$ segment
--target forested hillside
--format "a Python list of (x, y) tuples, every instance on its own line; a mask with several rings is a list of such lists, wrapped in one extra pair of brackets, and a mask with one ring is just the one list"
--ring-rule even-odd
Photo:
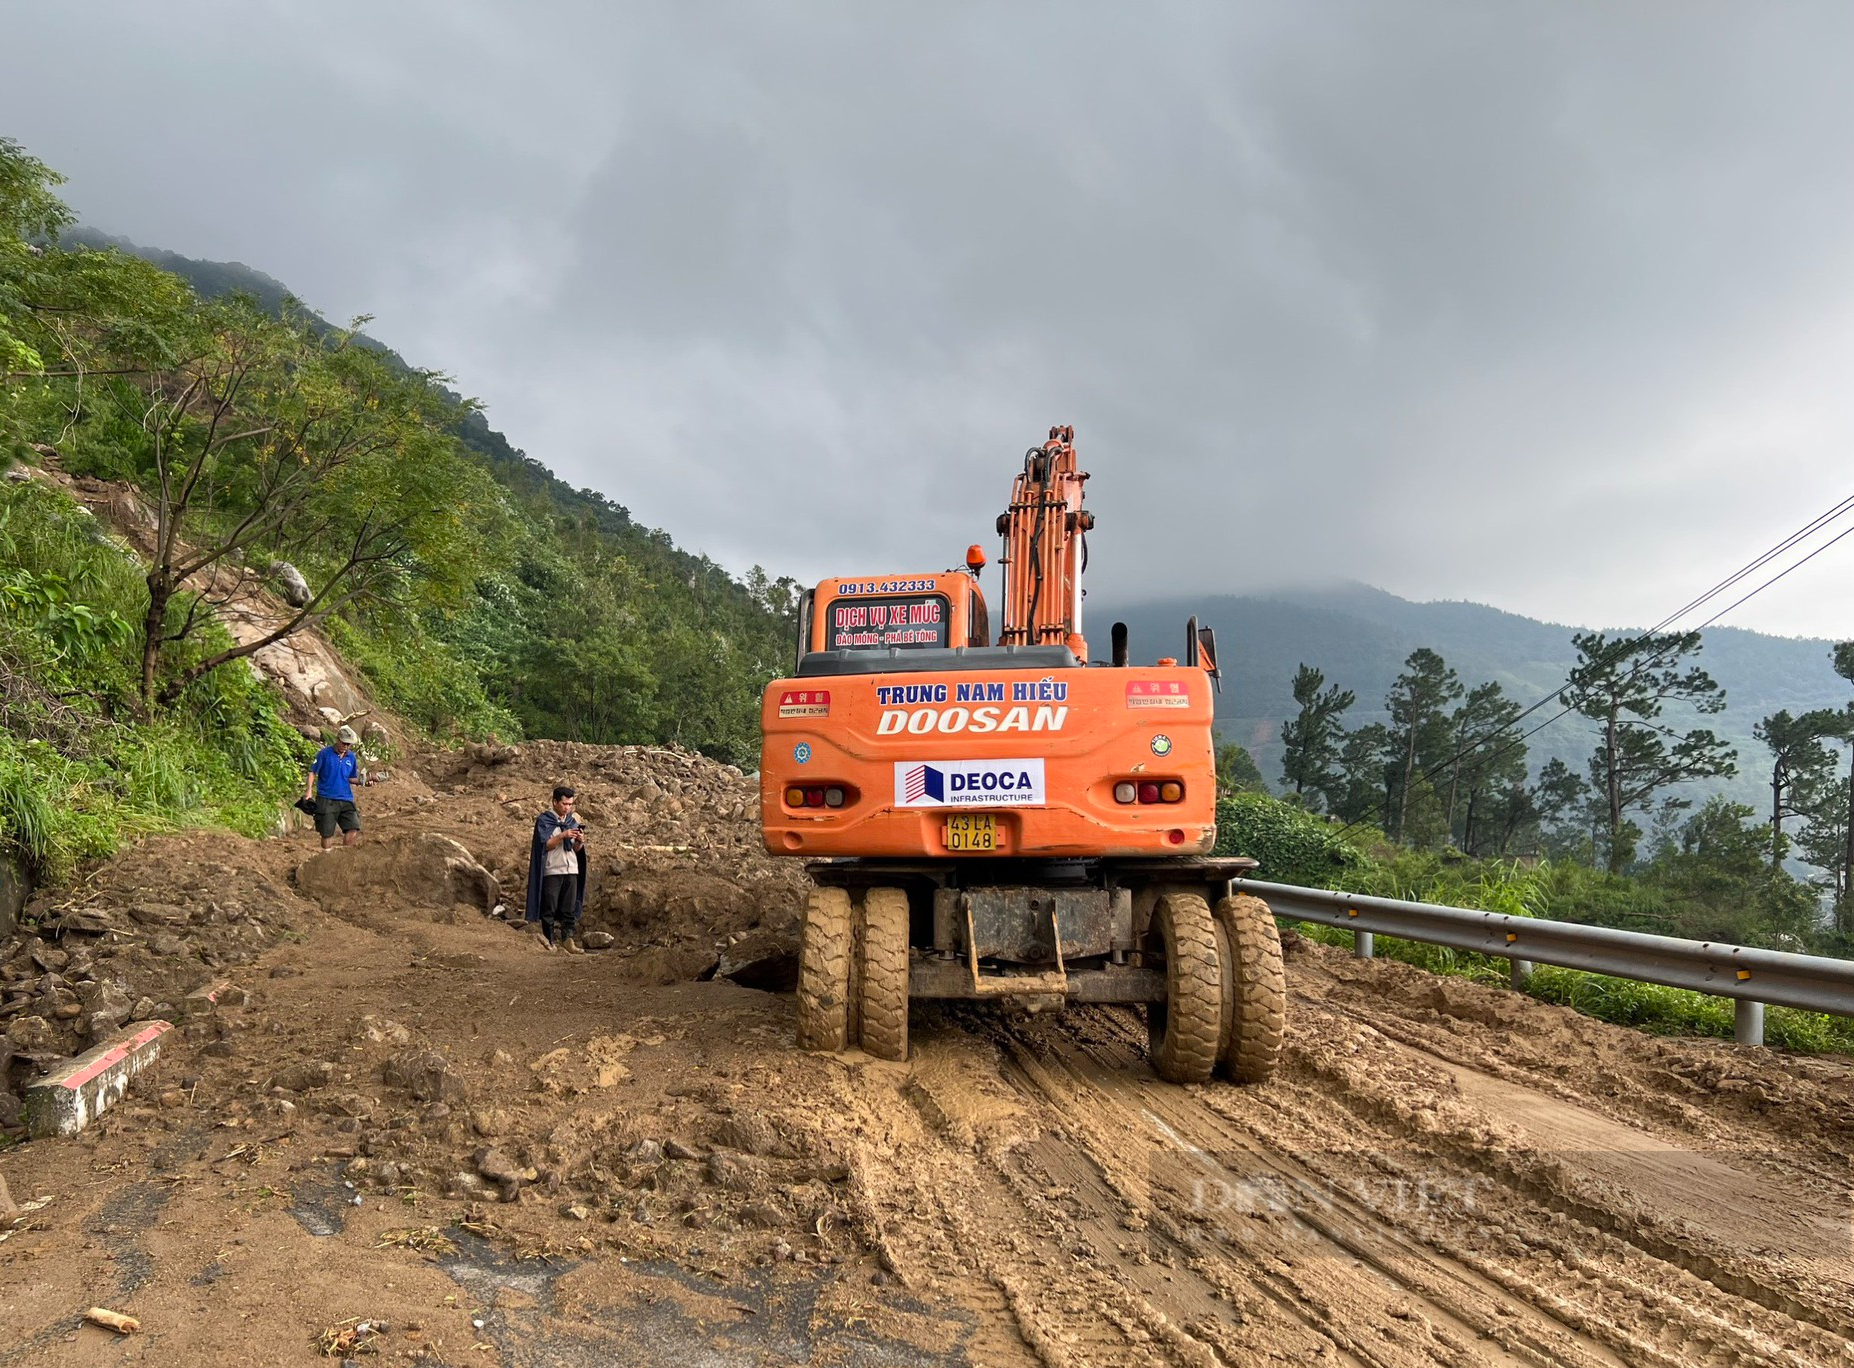
[[(358, 330), (336, 329), (292, 297), (284, 284), (245, 265), (197, 260), (66, 225), (51, 253), (72, 265), (136, 259), (158, 270), (144, 273), (188, 288), (204, 314), (246, 307), (326, 344), (367, 352), (418, 390), (433, 422), (489, 483), (456, 490), (471, 535), (450, 552), (460, 561), (437, 576), (451, 587), (435, 596), (409, 578), (395, 593), (362, 595), (329, 617), (328, 628), (385, 701), (434, 735), (532, 735), (591, 741), (671, 741), (749, 764), (756, 746), (758, 690), (789, 653), (791, 586), (753, 571), (744, 584), (707, 559), (679, 550), (667, 534), (637, 524), (625, 508), (593, 490), (574, 490), (510, 442), (438, 372), (417, 370)], [(141, 385), (130, 375), (91, 385), (91, 410), (70, 421), (49, 379), (42, 388), (40, 423), (13, 431), (15, 451), (30, 456), (30, 442), (51, 446), (69, 473), (148, 480), (146, 436), (124, 425)]]
[[(756, 753), (758, 691), (789, 655), (791, 586), (755, 573), (743, 584), (594, 492), (573, 490), (509, 443), (437, 372), (413, 367), (350, 327), (333, 326), (292, 299), (280, 283), (240, 265), (198, 262), (76, 234), (54, 170), (0, 138), (0, 468), (0, 856), (52, 877), (111, 850), (124, 836), (196, 820), (255, 833), (269, 827), (300, 775), (306, 744), (246, 665), (268, 641), (319, 626), (362, 671), (375, 696), (434, 738), (546, 736), (598, 742), (674, 742), (750, 766)], [(132, 550), (65, 490), (132, 487), (139, 530)], [(234, 639), (222, 624), (265, 594), (274, 634)]]

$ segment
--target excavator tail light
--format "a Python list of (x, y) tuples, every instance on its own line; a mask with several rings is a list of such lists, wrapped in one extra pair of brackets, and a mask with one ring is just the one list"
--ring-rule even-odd
[(804, 802), (807, 807), (821, 807), (825, 805), (826, 799), (825, 789), (819, 787), (812, 787), (804, 790)]
[(1184, 787), (1182, 783), (1177, 781), (1167, 781), (1160, 784), (1160, 800), (1165, 803), (1176, 803), (1182, 801), (1184, 794)]
[(784, 798), (787, 806), (794, 807), (805, 806), (805, 792), (803, 788), (797, 787), (791, 787), (785, 790)]
[(841, 787), (834, 786), (824, 789), (824, 805), (831, 808), (839, 808), (843, 806), (845, 801), (845, 792)]
[(1138, 797), (1136, 785), (1131, 782), (1123, 781), (1116, 784), (1113, 791), (1115, 802), (1123, 804), (1133, 804)]
[(1138, 784), (1138, 799), (1141, 804), (1148, 804), (1160, 802), (1160, 785), (1155, 782), (1148, 781)]

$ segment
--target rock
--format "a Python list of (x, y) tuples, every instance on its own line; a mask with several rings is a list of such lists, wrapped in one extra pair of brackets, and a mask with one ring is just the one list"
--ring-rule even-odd
[(438, 1101), (457, 1103), (467, 1100), (467, 1090), (462, 1080), (440, 1053), (426, 1050), (409, 1050), (393, 1055), (384, 1066), (383, 1077), (388, 1084), (406, 1089), (416, 1100), (429, 1102)]
[(524, 1177), (524, 1170), (501, 1151), (489, 1145), (476, 1151), (472, 1161), (476, 1171), (480, 1176), (493, 1182), (522, 1181)]
[(144, 902), (131, 905), (127, 911), (132, 919), (145, 926), (185, 926), (192, 922), (192, 914), (189, 908), (168, 904)]
[(400, 1046), (408, 1045), (411, 1040), (411, 1033), (406, 1027), (388, 1019), (379, 1019), (369, 1015), (362, 1018), (360, 1035), (369, 1043), (384, 1043)]
[(6, 1033), (7, 1043), (21, 1055), (45, 1055), (57, 1048), (57, 1032), (49, 1021), (44, 1020), (43, 1016), (20, 1016), (7, 1025)]
[(573, 1204), (564, 1208), (561, 1214), (569, 1219), (582, 1222), (588, 1220), (591, 1214), (590, 1210), (583, 1205)]
[(131, 1021), (138, 1021), (149, 1020), (158, 1015), (161, 1004), (145, 995), (137, 1000), (132, 1010)]
[(0, 1175), (0, 1226), (8, 1226), (20, 1215), (19, 1210), (11, 1195), (4, 1177)]
[(769, 1121), (759, 1113), (738, 1113), (723, 1120), (716, 1130), (714, 1138), (718, 1146), (757, 1156), (794, 1157), (795, 1152), (788, 1142), (779, 1137)]
[(727, 1151), (716, 1151), (708, 1157), (706, 1175), (708, 1180), (718, 1186), (731, 1191), (747, 1192), (760, 1190), (768, 1184), (768, 1171), (763, 1161)]
[(775, 933), (762, 932), (748, 935), (729, 945), (721, 952), (715, 974), (743, 986), (770, 992), (791, 992), (796, 989), (798, 978), (798, 947), (793, 938)]
[(58, 928), (61, 934), (78, 933), (98, 935), (107, 933), (116, 929), (115, 924), (106, 917), (92, 912), (73, 911), (65, 914), (58, 920)]
[(482, 1108), (472, 1112), (470, 1116), (471, 1129), (478, 1135), (488, 1139), (504, 1133), (509, 1127), (509, 1118), (507, 1112), (499, 1108)]
[(335, 1067), (330, 1061), (302, 1062), (286, 1067), (273, 1077), (273, 1084), (292, 1092), (305, 1092), (327, 1086), (334, 1081)]
[(12, 1092), (0, 1091), (0, 1130), (18, 1130), (23, 1124), (23, 1100)]
[(103, 1023), (104, 1031), (93, 1029), (88, 1033), (95, 1036), (128, 1022), (133, 1012), (133, 1004), (122, 990), (110, 983), (91, 983), (80, 990), (79, 997), (88, 1021)]
[(742, 1222), (751, 1227), (769, 1230), (779, 1228), (787, 1224), (787, 1218), (776, 1206), (766, 1202), (755, 1202), (744, 1205), (739, 1214)]
[(37, 967), (46, 972), (53, 973), (64, 968), (70, 958), (67, 953), (52, 946), (37, 937), (27, 939), (26, 946), (27, 956)]
[(615, 943), (615, 937), (610, 933), (602, 931), (590, 931), (582, 934), (579, 938), (581, 944), (588, 950), (603, 950), (611, 948)]
[(631, 1157), (641, 1164), (656, 1164), (664, 1158), (664, 1146), (654, 1138), (647, 1138), (638, 1142), (631, 1152)]
[(313, 597), (310, 587), (301, 572), (288, 561), (275, 561), (270, 567), (270, 573), (286, 603), (295, 608), (300, 608), (309, 604)]
[(696, 1160), (702, 1157), (699, 1152), (676, 1139), (670, 1139), (663, 1142), (662, 1149), (663, 1154), (670, 1159), (687, 1160)]
[(160, 933), (149, 939), (148, 948), (153, 954), (164, 957), (178, 957), (184, 955), (187, 950), (186, 942), (178, 936), (168, 933)]
[(221, 1039), (209, 1043), (202, 1048), (201, 1054), (208, 1057), (219, 1058), (231, 1058), (235, 1053), (235, 1048), (230, 1040)]

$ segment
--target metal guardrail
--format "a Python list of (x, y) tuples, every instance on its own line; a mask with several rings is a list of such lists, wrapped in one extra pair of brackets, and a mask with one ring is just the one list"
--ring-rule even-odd
[(1765, 1003), (1854, 1017), (1854, 961), (1649, 934), (1244, 879), (1233, 882), (1234, 889), (1261, 897), (1277, 915), (1352, 930), (1357, 955), (1371, 958), (1378, 933), (1512, 960), (1513, 986), (1521, 988), (1536, 962), (1691, 990), (1736, 1000), (1735, 1039), (1744, 1044), (1762, 1045)]

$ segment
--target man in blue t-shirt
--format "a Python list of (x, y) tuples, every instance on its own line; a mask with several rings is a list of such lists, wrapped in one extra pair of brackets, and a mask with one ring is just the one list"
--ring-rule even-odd
[(323, 850), (332, 848), (337, 830), (341, 832), (343, 845), (354, 845), (359, 839), (360, 823), (352, 786), (359, 773), (358, 757), (353, 750), (359, 739), (351, 727), (344, 725), (339, 728), (334, 744), (321, 748), (311, 763), (304, 798), (314, 800), (316, 824)]

